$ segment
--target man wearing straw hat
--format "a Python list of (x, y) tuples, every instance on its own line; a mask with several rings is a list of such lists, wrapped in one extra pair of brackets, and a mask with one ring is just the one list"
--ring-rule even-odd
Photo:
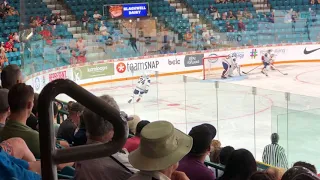
[(173, 126), (170, 122), (164, 121), (157, 121), (149, 124), (144, 127), (141, 132), (141, 141), (140, 145), (138, 149), (130, 153), (129, 160), (132, 166), (140, 170), (141, 171), (132, 176), (129, 180), (173, 180), (177, 179), (184, 180), (190, 180), (184, 173), (176, 171), (180, 160), (191, 150), (193, 142), (191, 137), (176, 129)]

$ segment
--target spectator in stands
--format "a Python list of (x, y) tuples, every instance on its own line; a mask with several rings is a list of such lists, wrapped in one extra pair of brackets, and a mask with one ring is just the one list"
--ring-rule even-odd
[(61, 125), (57, 123), (58, 109), (58, 107), (56, 103), (53, 103), (53, 110), (54, 114), (53, 123), (54, 126), (52, 127), (54, 127), (55, 137), (57, 137), (58, 131), (60, 126)]
[(230, 10), (228, 14), (228, 17), (226, 17), (230, 20), (232, 20), (236, 19), (236, 18), (231, 10)]
[(216, 8), (212, 5), (210, 5), (207, 10), (207, 12), (211, 15), (215, 12), (217, 8)]
[(97, 10), (95, 10), (93, 15), (93, 19), (96, 21), (102, 20), (100, 19), (102, 18), (101, 14), (99, 14)]
[(129, 159), (130, 163), (136, 168), (140, 170), (128, 180), (150, 180), (154, 179), (165, 180), (173, 180), (177, 179), (184, 180), (188, 180), (185, 174), (176, 170), (178, 166), (180, 160), (189, 152), (192, 147), (192, 138), (186, 135), (182, 132), (174, 128), (174, 127), (170, 122), (164, 121), (157, 121), (151, 123), (144, 127), (141, 133), (141, 143), (138, 149), (129, 154)]
[(34, 130), (38, 131), (38, 100), (39, 94), (35, 93), (34, 95), (34, 99), (33, 103), (34, 105), (32, 109), (32, 111), (26, 122), (27, 123), (25, 124)]
[(243, 12), (239, 10), (238, 10), (236, 15), (238, 20), (242, 19), (243, 15)]
[(218, 9), (214, 12), (213, 13), (213, 19), (216, 20), (220, 20), (221, 18), (220, 14), (218, 10)]
[(191, 180), (198, 180), (202, 179), (208, 180), (212, 180), (216, 179), (212, 171), (205, 166), (204, 163), (206, 156), (210, 154), (211, 148), (211, 143), (216, 134), (216, 130), (215, 127), (209, 124), (202, 124), (192, 128), (189, 134), (193, 139), (193, 143), (192, 148), (188, 155), (185, 156), (179, 163), (178, 171), (181, 171), (185, 173), (190, 179)]
[(143, 120), (141, 121), (137, 124), (135, 136), (131, 138), (127, 139), (127, 141), (124, 147), (126, 149), (127, 149), (129, 153), (135, 150), (139, 147), (140, 142), (140, 138), (141, 132), (143, 128), (144, 127), (151, 122), (144, 120)]
[(0, 18), (5, 19), (6, 17), (6, 12), (4, 3), (1, 3), (0, 8)]
[(315, 166), (309, 163), (304, 162), (300, 161), (299, 161), (295, 163), (294, 162), (293, 167), (297, 166), (304, 167), (316, 174), (317, 174), (317, 171)]
[(100, 30), (100, 34), (104, 36), (109, 36), (109, 34), (107, 28), (104, 24), (105, 23), (101, 22), (101, 25), (99, 29)]
[[(40, 180), (41, 178), (40, 174), (41, 172), (41, 167), (40, 161), (33, 161), (27, 162), (27, 161), (16, 158), (8, 154), (16, 153), (17, 154), (18, 152), (25, 155), (29, 150), (30, 153), (30, 150), (23, 144), (25, 144), (23, 140), (19, 139), (18, 142), (21, 149), (17, 150), (17, 148), (8, 147), (8, 143), (3, 143), (3, 141), (0, 145), (0, 162), (1, 170), (0, 168), (1, 179), (25, 179)], [(19, 138), (14, 138), (15, 142)], [(12, 139), (8, 139), (8, 141), (12, 142)]]
[(77, 58), (78, 58), (75, 50), (73, 49), (71, 49), (70, 52), (71, 53), (70, 62), (71, 66), (73, 64), (77, 64)]
[(42, 19), (38, 16), (36, 16), (36, 23), (37, 27), (38, 27), (42, 25)]
[(86, 10), (84, 10), (83, 14), (81, 19), (83, 27), (86, 29), (87, 29), (88, 21), (89, 23), (90, 17), (88, 15)]
[(249, 178), (253, 173), (257, 171), (257, 165), (252, 153), (245, 149), (241, 149), (233, 151), (228, 160), (224, 173), (220, 179), (218, 180), (244, 180)]
[(238, 23), (238, 30), (241, 31), (245, 31), (246, 29), (246, 27), (242, 20), (240, 19)]
[(249, 19), (251, 14), (247, 9), (248, 8), (244, 8), (243, 14), (243, 18)]
[(0, 46), (0, 50), (5, 52), (5, 48), (4, 47), (5, 43), (3, 42), (1, 42)]
[(20, 43), (20, 41), (19, 37), (18, 32), (14, 32), (13, 37), (14, 42), (16, 43)]
[[(218, 163), (219, 163), (223, 166), (225, 167), (228, 162), (228, 160), (230, 156), (235, 149), (234, 148), (230, 146), (225, 146), (227, 147), (223, 147), (220, 151), (219, 157), (219, 161)], [(218, 170), (218, 174), (215, 174), (215, 175), (217, 179), (221, 177), (223, 175), (224, 171)], [(215, 172), (214, 170), (213, 172)]]
[(266, 171), (266, 173), (270, 174), (270, 175), (275, 177), (276, 179), (277, 180), (281, 180), (282, 177), (285, 171), (282, 167), (281, 169), (279, 168), (273, 167), (269, 167)]
[[(82, 161), (76, 163), (75, 180), (94, 180), (98, 179), (111, 180), (126, 180), (134, 174), (138, 169), (133, 168), (128, 159), (128, 152), (120, 151), (108, 157)], [(111, 141), (114, 133), (113, 126), (110, 122), (98, 115), (88, 109), (86, 109), (83, 116), (88, 135), (88, 139), (87, 144), (102, 143), (106, 143)], [(99, 97), (109, 105), (117, 110), (120, 115), (120, 110), (118, 105), (116, 101), (110, 95), (104, 95)]]
[(4, 67), (5, 62), (8, 62), (8, 59), (6, 55), (5, 50), (1, 49), (0, 49), (0, 68), (3, 69)]
[(83, 117), (84, 116), (81, 116), (80, 123), (79, 127), (77, 131), (74, 135), (73, 140), (73, 146), (85, 145), (87, 142), (86, 130), (85, 123)]
[(226, 24), (226, 31), (229, 32), (234, 32), (234, 28), (232, 24), (229, 23), (231, 22), (227, 21)]
[(0, 131), (2, 130), (5, 125), (7, 118), (10, 114), (10, 110), (8, 100), (8, 94), (9, 90), (5, 89), (0, 89)]
[(6, 52), (16, 52), (17, 50), (17, 48), (14, 48), (14, 42), (13, 37), (12, 39), (9, 39), (9, 41), (5, 43), (5, 47), (4, 45)]
[(95, 24), (94, 26), (94, 30), (93, 31), (95, 35), (99, 35), (100, 34), (100, 30), (98, 24)]
[(129, 134), (133, 135), (137, 134), (136, 133), (137, 124), (141, 121), (139, 116), (135, 115), (131, 116), (132, 118), (132, 120), (130, 121), (128, 121)]
[(263, 162), (272, 166), (288, 169), (288, 162), (285, 153), (285, 149), (279, 145), (278, 144), (279, 140), (279, 136), (277, 133), (273, 133), (271, 136), (271, 144), (267, 145), (264, 149), (262, 157)]
[(10, 7), (8, 11), (7, 10), (7, 15), (10, 16), (19, 15), (19, 12), (17, 10), (16, 11), (14, 7)]
[(77, 103), (73, 103), (69, 109), (68, 107), (69, 116), (70, 117), (61, 123), (57, 134), (57, 138), (63, 139), (67, 141), (70, 144), (72, 144), (74, 135), (76, 130), (80, 124), (80, 116), (82, 115), (84, 108), (81, 104)]
[(222, 18), (220, 19), (224, 20), (227, 20), (227, 12), (225, 12), (222, 14)]
[(221, 144), (219, 140), (212, 140), (212, 141), (211, 145), (212, 149), (210, 153), (210, 161), (214, 163), (220, 163), (220, 159), (219, 157), (221, 149)]
[(53, 13), (50, 18), (50, 25), (56, 25), (55, 16)]
[(85, 42), (84, 42), (82, 37), (78, 38), (78, 39), (76, 43), (76, 47), (80, 53), (82, 52), (86, 52), (85, 47)]
[(10, 113), (9, 119), (0, 134), (1, 139), (4, 140), (14, 137), (19, 137), (24, 140), (35, 157), (40, 158), (39, 133), (26, 125), (27, 118), (30, 116), (33, 106), (34, 96), (34, 92), (32, 87), (23, 83), (20, 83), (13, 86), (10, 90), (8, 96), (8, 100), (10, 107), (11, 115)]
[(275, 177), (265, 172), (262, 172), (258, 171), (254, 173), (250, 176), (249, 180), (277, 180)]
[(1, 76), (1, 82), (2, 88), (4, 88), (10, 90), (15, 84), (23, 82), (22, 72), (18, 66), (14, 64), (11, 64), (2, 69)]
[(49, 21), (48, 20), (46, 15), (45, 14), (42, 20), (42, 23), (41, 23), (43, 26), (48, 24)]
[(320, 178), (315, 174), (311, 171), (304, 167), (296, 166), (295, 166), (286, 171), (282, 178), (282, 180), (320, 180)]
[(61, 24), (63, 20), (60, 13), (57, 13), (54, 18), (57, 25)]
[(310, 4), (313, 5), (315, 5), (315, 0), (310, 0)]

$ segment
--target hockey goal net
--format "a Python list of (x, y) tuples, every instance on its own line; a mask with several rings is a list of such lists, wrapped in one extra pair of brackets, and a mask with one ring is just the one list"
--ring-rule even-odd
[(226, 58), (228, 56), (211, 56), (203, 58), (203, 78), (204, 80), (209, 79), (219, 79), (221, 78), (222, 70), (222, 60)]

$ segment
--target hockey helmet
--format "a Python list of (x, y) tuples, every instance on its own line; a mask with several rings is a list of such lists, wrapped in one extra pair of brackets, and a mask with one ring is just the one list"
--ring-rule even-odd
[(273, 51), (272, 49), (269, 49), (267, 52), (271, 54)]

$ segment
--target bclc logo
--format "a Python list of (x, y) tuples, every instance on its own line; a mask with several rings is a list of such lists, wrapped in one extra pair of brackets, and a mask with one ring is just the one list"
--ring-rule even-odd
[(168, 59), (168, 65), (176, 65), (180, 64), (180, 60), (176, 58), (173, 60)]
[(252, 49), (252, 51), (250, 52), (250, 56), (253, 60), (254, 59), (258, 56), (258, 53), (256, 49)]
[(126, 67), (125, 63), (121, 62), (117, 64), (116, 68), (117, 72), (122, 73), (124, 73), (126, 71)]

